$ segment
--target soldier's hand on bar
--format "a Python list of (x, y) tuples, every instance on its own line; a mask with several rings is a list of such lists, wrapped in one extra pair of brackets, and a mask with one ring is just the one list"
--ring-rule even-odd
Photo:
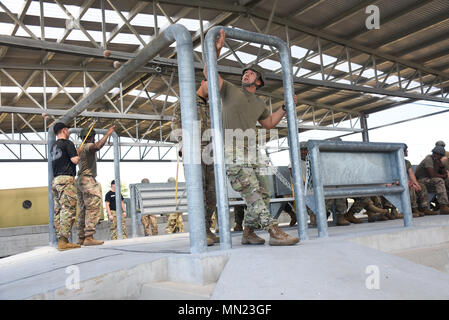
[(112, 126), (108, 129), (107, 134), (108, 136), (112, 134), (113, 133), (115, 129), (114, 125)]
[(223, 48), (225, 39), (225, 33), (223, 29), (221, 29), (220, 32), (219, 37), (216, 42), (216, 47), (217, 51), (221, 50)]

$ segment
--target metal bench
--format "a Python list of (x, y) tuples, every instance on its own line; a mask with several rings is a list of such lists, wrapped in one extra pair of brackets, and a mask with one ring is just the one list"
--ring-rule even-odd
[[(137, 221), (140, 221), (142, 215), (157, 214), (182, 213), (187, 212), (187, 194), (185, 182), (178, 182), (177, 199), (175, 201), (176, 183), (141, 183), (129, 185), (130, 195), (130, 212), (133, 223), (133, 237), (136, 237)], [(290, 185), (290, 174), (287, 167), (272, 167), (273, 174), (268, 177), (271, 198), (270, 201), (270, 212), (276, 218), (278, 218), (287, 202), (294, 200)], [(241, 197), (240, 193), (235, 192), (227, 180), (228, 199), (229, 207), (246, 204)], [(286, 195), (290, 195), (290, 197), (283, 197)]]
[[(403, 150), (404, 144), (398, 143), (378, 143), (308, 140), (308, 146), (313, 188), (305, 188), (306, 205), (317, 214), (318, 237), (327, 237), (327, 217), (325, 207), (325, 199), (329, 199), (378, 195), (383, 195), (404, 214), (404, 223), (406, 227), (412, 225), (412, 220), (407, 176), (404, 159)], [(385, 185), (399, 180), (399, 185), (389, 187)]]

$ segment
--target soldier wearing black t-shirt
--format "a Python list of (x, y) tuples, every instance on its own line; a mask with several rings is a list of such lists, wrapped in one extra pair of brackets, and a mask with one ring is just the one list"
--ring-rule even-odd
[(54, 199), (54, 225), (58, 241), (58, 250), (66, 250), (81, 247), (77, 244), (69, 243), (68, 240), (76, 214), (77, 195), (75, 181), (76, 165), (80, 159), (73, 143), (68, 139), (69, 135), (68, 128), (65, 124), (59, 122), (54, 125), (54, 132), (57, 137), (57, 141), (52, 147), (50, 155), (52, 160), (53, 172), (52, 191)]
[[(115, 179), (111, 183), (111, 190), (106, 194), (105, 198), (105, 202), (108, 215), (109, 219), (112, 223), (111, 224), (110, 232), (112, 240), (117, 240), (117, 227), (116, 212), (116, 208)], [(121, 201), (120, 201), (122, 208), (123, 215), (122, 222), (123, 239), (127, 239), (126, 224), (125, 220), (126, 216), (125, 206), (124, 204), (123, 197), (121, 194)]]

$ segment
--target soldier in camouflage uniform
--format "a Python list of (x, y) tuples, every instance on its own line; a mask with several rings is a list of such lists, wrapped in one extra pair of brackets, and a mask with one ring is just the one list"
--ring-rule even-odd
[(95, 232), (95, 228), (99, 221), (101, 212), (102, 198), (100, 185), (95, 178), (97, 174), (96, 161), (96, 152), (102, 148), (110, 136), (114, 131), (113, 125), (98, 142), (94, 142), (95, 134), (94, 129), (89, 132), (88, 128), (83, 129), (80, 135), (81, 139), (86, 139), (82, 149), (79, 151), (80, 157), (79, 168), (77, 182), (78, 204), (79, 208), (78, 227), (79, 244), (87, 246), (94, 245), (100, 245), (105, 242), (92, 239)]
[[(184, 226), (182, 218), (182, 213), (175, 213), (177, 212), (168, 214), (168, 219), (166, 229), (165, 229), (167, 234), (175, 233), (180, 232), (184, 232)], [(176, 183), (176, 182), (175, 178), (171, 177), (170, 177), (167, 182), (170, 183)]]
[(381, 208), (381, 201), (379, 197), (373, 196), (375, 197), (363, 197), (353, 198), (354, 202), (346, 214), (345, 217), (347, 220), (353, 223), (362, 223), (362, 221), (354, 216), (354, 214), (359, 212), (365, 209), (368, 216), (368, 222), (385, 221), (390, 220), (385, 216), (389, 210)]
[[(158, 230), (157, 217), (154, 215), (142, 215), (141, 217), (141, 221), (143, 225), (144, 229), (145, 236), (149, 236), (150, 234), (150, 226), (151, 228), (152, 235), (158, 235)], [(149, 179), (145, 178), (141, 180), (141, 183), (150, 183)]]
[(440, 214), (449, 214), (449, 204), (448, 195), (449, 185), (448, 172), (441, 160), (447, 154), (443, 146), (438, 145), (434, 147), (431, 155), (426, 156), (418, 166), (415, 174), (419, 183), (423, 183), (427, 188), (428, 191), (435, 192), (438, 202), (440, 205)]
[(336, 225), (339, 226), (345, 226), (350, 225), (349, 221), (345, 219), (345, 215), (347, 208), (346, 202), (346, 198), (341, 198), (337, 199), (327, 199), (325, 200), (326, 212), (328, 212), (333, 209), (335, 209), (337, 217)]
[[(412, 212), (413, 217), (421, 217), (425, 215), (433, 215), (438, 214), (428, 208), (428, 194), (426, 186), (423, 184), (418, 182), (412, 168), (410, 161), (405, 158), (405, 163), (406, 169), (408, 176), (408, 181), (410, 197)], [(405, 146), (404, 151), (404, 156), (407, 157), (408, 153), (407, 146)]]
[[(253, 132), (255, 137), (257, 121), (266, 129), (273, 129), (286, 114), (285, 105), (271, 113), (263, 101), (255, 95), (256, 90), (264, 85), (264, 79), (263, 70), (255, 64), (243, 69), (241, 81), (242, 87), (237, 87), (218, 76), (219, 86), (222, 103), (222, 111), (223, 129), (225, 134), (225, 156), (226, 172), (230, 183), (234, 190), (240, 193), (245, 202), (247, 209), (245, 214), (242, 244), (262, 244), (266, 241), (255, 234), (254, 230), (260, 227), (269, 232), (270, 236), (269, 245), (293, 245), (299, 242), (299, 238), (290, 236), (279, 228), (277, 220), (271, 216), (269, 208), (269, 191), (267, 181), (267, 168), (264, 161), (260, 161), (258, 152), (250, 152), (249, 142), (245, 144), (245, 137), (240, 136), (238, 132)], [(225, 41), (225, 33), (223, 28), (216, 43), (217, 55), (218, 57)], [(229, 133), (234, 134), (232, 139), (226, 138)], [(234, 147), (234, 137), (238, 141)], [(251, 146), (252, 151), (256, 150)]]
[(68, 139), (69, 135), (68, 128), (65, 124), (59, 122), (54, 125), (53, 129), (57, 139), (51, 150), (50, 155), (52, 161), (53, 175), (54, 176), (51, 187), (54, 200), (54, 226), (56, 235), (58, 239), (58, 251), (80, 248), (78, 244), (69, 243), (68, 240), (76, 215), (76, 204), (77, 198), (75, 182), (76, 165), (80, 159), (73, 143)]
[[(203, 194), (205, 205), (205, 218), (207, 241), (207, 245), (212, 245), (215, 243), (219, 243), (219, 237), (214, 234), (211, 230), (213, 222), (212, 220), (216, 207), (215, 179), (213, 163), (206, 163), (202, 160), (202, 172)], [(208, 93), (207, 90), (207, 82), (203, 80), (196, 93), (196, 100), (198, 115), (200, 126), (201, 137), (204, 137), (201, 141), (201, 151), (209, 157), (212, 157), (212, 146), (210, 143), (210, 130), (211, 126), (210, 117), (210, 109), (207, 100)], [(174, 131), (182, 128), (181, 115), (181, 109), (179, 103), (175, 108), (172, 123), (172, 130)], [(183, 157), (181, 136), (177, 133), (179, 144), (180, 142), (179, 156)]]

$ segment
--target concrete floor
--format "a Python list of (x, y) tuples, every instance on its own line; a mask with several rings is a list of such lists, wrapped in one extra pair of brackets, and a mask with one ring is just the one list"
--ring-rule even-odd
[[(259, 299), (449, 299), (449, 216), (428, 216), (412, 220), (415, 226), (404, 229), (402, 220), (397, 220), (329, 228), (329, 238), (317, 238), (317, 228), (309, 228), (310, 239), (292, 247), (244, 246), (240, 244), (241, 232), (232, 233), (233, 249), (220, 251), (219, 244), (208, 248), (207, 253), (199, 255), (189, 255), (189, 239), (187, 233), (113, 241), (106, 241), (104, 245), (61, 252), (52, 247), (44, 246), (28, 252), (0, 259), (0, 299), (222, 299), (226, 300)], [(297, 234), (297, 228), (282, 227), (291, 235)], [(262, 230), (257, 233), (268, 241), (270, 235)]]

